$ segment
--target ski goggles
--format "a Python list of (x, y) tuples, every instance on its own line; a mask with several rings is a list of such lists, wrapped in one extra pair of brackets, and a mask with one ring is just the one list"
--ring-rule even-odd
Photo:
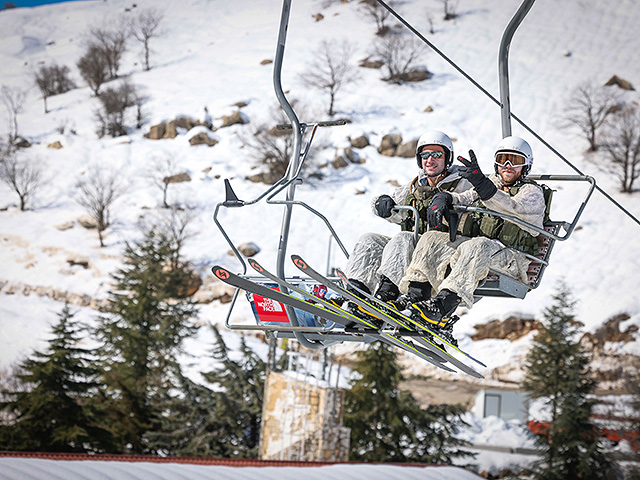
[(421, 152), (419, 155), (421, 159), (425, 160), (431, 157), (434, 159), (440, 159), (444, 157), (444, 153), (440, 151), (424, 151), (426, 152)]
[(497, 153), (495, 157), (495, 163), (500, 166), (505, 166), (509, 164), (513, 167), (517, 167), (526, 165), (526, 159), (524, 155), (513, 153)]

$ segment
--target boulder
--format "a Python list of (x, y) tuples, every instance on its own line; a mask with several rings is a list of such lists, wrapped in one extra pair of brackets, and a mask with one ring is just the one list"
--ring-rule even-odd
[(331, 163), (334, 168), (337, 169), (345, 168), (350, 163), (345, 159), (344, 155), (337, 155), (333, 161)]
[(417, 145), (417, 140), (413, 140), (406, 143), (399, 145), (396, 149), (395, 155), (401, 157), (406, 158), (410, 158), (415, 157)]
[(269, 59), (265, 59), (260, 62), (260, 65), (268, 65), (273, 63), (273, 60)]
[(533, 330), (540, 330), (541, 326), (539, 321), (532, 319), (525, 319), (512, 316), (503, 321), (495, 320), (488, 323), (475, 326), (476, 332), (471, 338), (475, 341), (489, 338), (506, 339), (514, 341), (526, 335)]
[(85, 215), (81, 216), (76, 219), (81, 226), (86, 229), (96, 229), (98, 225), (95, 219), (92, 217), (88, 215)]
[(158, 124), (151, 127), (149, 132), (148, 133), (144, 135), (144, 137), (149, 139), (156, 140), (162, 139), (165, 133), (166, 128), (166, 124), (164, 122), (159, 124)]
[(15, 140), (14, 145), (18, 148), (28, 148), (32, 146), (32, 145), (27, 139), (20, 137)]
[(380, 69), (384, 64), (385, 63), (381, 60), (372, 60), (368, 57), (360, 61), (359, 66), (363, 68)]
[(239, 124), (243, 124), (247, 123), (238, 109), (229, 116), (222, 116), (222, 124), (220, 128), (228, 127), (232, 125)]
[(209, 137), (206, 132), (202, 132), (190, 138), (189, 142), (191, 146), (200, 145), (215, 146), (218, 142), (218, 141)]
[(378, 148), (378, 152), (386, 156), (394, 156), (397, 146), (402, 143), (402, 136), (399, 134), (387, 134), (382, 138), (380, 146)]
[(67, 258), (67, 263), (71, 266), (80, 266), (86, 269), (90, 267), (90, 261), (88, 257), (76, 254), (70, 254)]
[(358, 164), (365, 163), (365, 160), (356, 152), (352, 149), (352, 148), (348, 147), (344, 149), (344, 155), (347, 160), (349, 160), (349, 162)]
[(69, 221), (62, 224), (56, 225), (55, 228), (61, 231), (65, 231), (72, 228), (74, 226), (74, 222), (73, 221)]
[(314, 15), (311, 16), (316, 20), (316, 22), (320, 21), (324, 19), (324, 15), (320, 14), (322, 13), (318, 13)]
[(55, 142), (48, 144), (47, 148), (58, 149), (64, 148), (60, 141), (55, 141)]
[(616, 75), (613, 75), (605, 84), (605, 86), (611, 86), (615, 85), (624, 90), (632, 91), (635, 90), (631, 83), (628, 81), (621, 78)]
[(195, 295), (198, 290), (203, 283), (202, 278), (194, 271), (192, 270), (188, 272), (188, 276), (184, 284), (179, 287), (177, 294), (178, 298), (187, 298)]
[(347, 137), (350, 143), (353, 148), (364, 148), (369, 145), (369, 141), (367, 137), (363, 135), (362, 135), (354, 139), (353, 140), (351, 137)]
[(430, 113), (434, 111), (433, 107), (432, 106), (428, 106), (424, 109), (424, 113)]
[(260, 247), (256, 244), (252, 242), (248, 242), (237, 246), (237, 248), (244, 256), (248, 257), (252, 257), (254, 256), (261, 251)]
[(177, 183), (188, 182), (192, 181), (190, 176), (187, 172), (183, 172), (178, 174), (177, 174), (165, 177), (164, 176), (163, 182), (166, 184)]
[(171, 139), (177, 137), (178, 133), (176, 126), (176, 122), (175, 121), (171, 121), (166, 124), (165, 132), (162, 138), (165, 139)]

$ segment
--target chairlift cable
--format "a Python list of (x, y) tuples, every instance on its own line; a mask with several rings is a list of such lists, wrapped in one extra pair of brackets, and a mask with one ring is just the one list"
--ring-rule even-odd
[[(440, 56), (456, 70), (497, 105), (502, 108), (501, 102), (497, 99), (461, 68), (453, 61), (448, 57), (391, 7), (382, 0), (377, 0), (377, 2), (390, 12), (397, 20), (405, 26)], [(530, 127), (514, 114), (510, 113), (511, 117), (515, 120), (532, 135), (542, 143), (567, 165), (580, 175), (586, 175), (574, 165)], [(611, 202), (629, 217), (637, 224), (640, 225), (640, 220), (636, 217), (612, 197), (598, 185), (594, 187)]]

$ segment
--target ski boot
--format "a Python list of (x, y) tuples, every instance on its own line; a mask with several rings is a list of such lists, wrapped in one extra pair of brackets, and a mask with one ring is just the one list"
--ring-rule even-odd
[(425, 299), (429, 299), (431, 295), (431, 285), (427, 282), (417, 282), (411, 281), (408, 288), (408, 292), (389, 302), (388, 302), (392, 307), (401, 312), (406, 311), (409, 307), (411, 305)]
[[(377, 328), (381, 328), (385, 323), (378, 317), (369, 312), (356, 303), (347, 299), (342, 299), (342, 308), (346, 310), (355, 316), (375, 325)], [(370, 290), (365, 284), (358, 280), (353, 279), (349, 279), (349, 284), (345, 287), (351, 294), (363, 300), (368, 302), (369, 300), (357, 290), (358, 289), (363, 291), (370, 294)], [(353, 288), (353, 286), (358, 288)]]
[(459, 319), (459, 317), (452, 315), (462, 299), (454, 292), (445, 289), (438, 293), (436, 297), (414, 303), (408, 307), (412, 318), (426, 327), (430, 330), (438, 335), (452, 345), (457, 346), (457, 341), (452, 335), (453, 326)]
[(374, 296), (380, 300), (386, 303), (397, 299), (400, 293), (398, 287), (390, 279), (383, 275), (382, 274), (378, 287)]

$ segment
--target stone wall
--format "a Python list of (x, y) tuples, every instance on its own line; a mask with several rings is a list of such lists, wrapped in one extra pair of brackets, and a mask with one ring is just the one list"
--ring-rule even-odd
[(335, 462), (348, 461), (350, 430), (342, 425), (344, 402), (344, 391), (330, 388), (325, 388), (297, 381), (285, 373), (270, 372), (266, 380), (265, 396), (263, 410), (260, 456), (264, 460), (289, 460)]

